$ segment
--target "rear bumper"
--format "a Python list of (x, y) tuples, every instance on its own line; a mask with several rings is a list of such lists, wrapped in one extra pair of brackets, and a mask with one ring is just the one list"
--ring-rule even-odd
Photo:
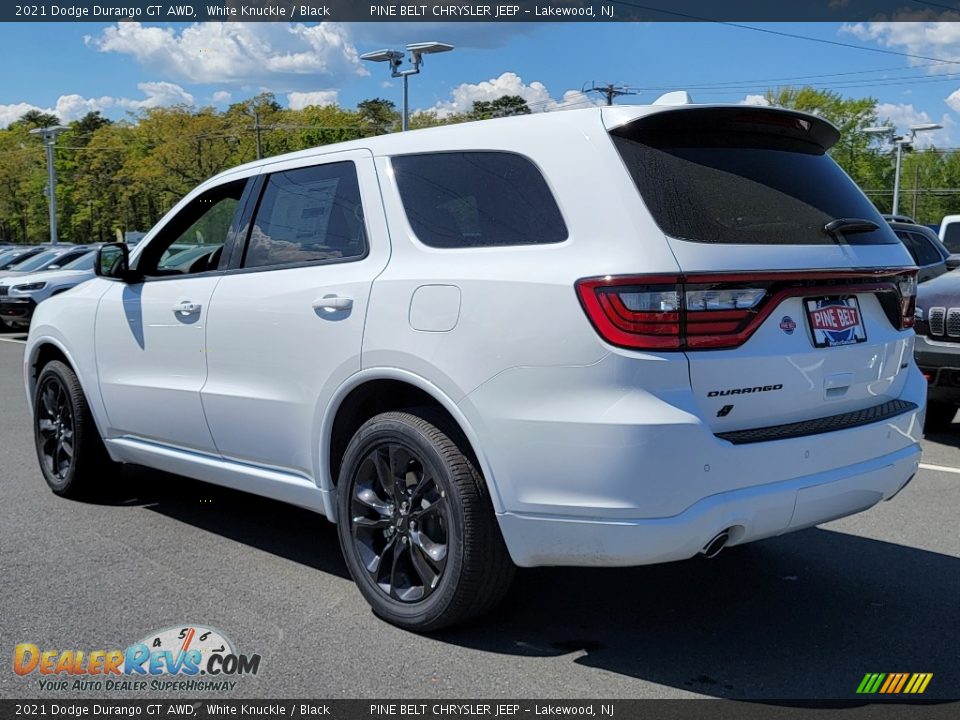
[(683, 560), (695, 556), (720, 532), (726, 530), (730, 533), (729, 545), (741, 544), (798, 530), (866, 510), (882, 500), (890, 498), (906, 485), (917, 471), (920, 458), (920, 446), (912, 445), (897, 452), (849, 467), (781, 482), (745, 488), (704, 498), (678, 515), (671, 517), (613, 521), (593, 519), (535, 516), (507, 513), (499, 516), (500, 525), (514, 562), (521, 566), (561, 565), (628, 566)]
[(774, 536), (861, 511), (897, 493), (915, 472), (919, 462), (927, 383), (914, 365), (905, 370), (899, 398), (908, 409), (867, 424), (814, 434), (736, 444), (714, 434), (702, 419), (689, 387), (685, 363), (648, 360), (635, 372), (637, 364), (611, 356), (589, 367), (522, 368), (506, 371), (468, 395), (460, 404), (477, 434), (503, 536), (514, 561), (520, 565), (639, 565), (694, 557), (717, 534), (730, 528), (731, 545)]

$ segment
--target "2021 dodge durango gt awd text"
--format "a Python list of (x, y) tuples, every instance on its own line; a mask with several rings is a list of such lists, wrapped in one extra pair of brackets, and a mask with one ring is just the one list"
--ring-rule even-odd
[[(355, 582), (379, 616), (423, 632), (466, 620), (490, 609), (508, 588), (515, 565), (626, 566), (685, 559), (857, 513), (895, 495), (917, 471), (926, 385), (912, 358), (916, 270), (902, 245), (861, 192), (826, 154), (839, 133), (820, 118), (768, 108), (657, 105), (595, 109), (489, 121), (365, 139), (272, 158), (224, 172), (187, 195), (135, 248), (109, 244), (98, 252), (97, 278), (36, 308), (23, 366), (42, 472), (55, 493), (73, 497), (92, 491), (116, 463), (138, 463), (312, 508), (338, 523), (341, 549)], [(169, 266), (168, 247), (209, 243), (189, 265)]]

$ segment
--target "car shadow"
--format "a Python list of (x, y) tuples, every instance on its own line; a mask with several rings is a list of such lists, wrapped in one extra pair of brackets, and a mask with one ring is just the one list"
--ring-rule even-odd
[(960, 698), (960, 658), (954, 638), (960, 637), (960, 558), (822, 529), (812, 529), (726, 551), (716, 558), (628, 569), (533, 569), (521, 573), (508, 600), (491, 620), (441, 636), (449, 643), (503, 654), (544, 656), (571, 655), (573, 662), (684, 690), (720, 697), (783, 702), (787, 700), (856, 700), (855, 690), (866, 672), (933, 672), (935, 676), (923, 699)]
[[(867, 672), (932, 672), (934, 676), (922, 700), (960, 699), (960, 655), (956, 641), (960, 634), (960, 558), (826, 529), (816, 528), (724, 551), (716, 558), (633, 568), (541, 568), (520, 570), (510, 593), (498, 609), (471, 624), (431, 635), (432, 640), (485, 652), (518, 657), (568, 657), (577, 664), (705, 695), (778, 704), (831, 700), (846, 702), (879, 698), (854, 693)], [(142, 468), (124, 469), (121, 480), (124, 491), (110, 504), (138, 506), (336, 576), (348, 577), (333, 526), (309, 511), (236, 491)], [(212, 506), (197, 501), (198, 497), (212, 499)], [(889, 698), (910, 701), (921, 696)]]
[(335, 526), (314, 512), (247, 493), (139, 466), (124, 465), (119, 475), (95, 502), (102, 505), (125, 506), (138, 506), (201, 529), (342, 578), (350, 577), (341, 555)]

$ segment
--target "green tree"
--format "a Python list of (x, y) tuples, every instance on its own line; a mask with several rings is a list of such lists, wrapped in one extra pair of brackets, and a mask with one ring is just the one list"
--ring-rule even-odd
[(395, 105), (392, 101), (381, 98), (375, 98), (362, 101), (356, 106), (360, 119), (369, 129), (370, 133), (376, 135), (385, 134), (400, 124), (400, 115), (396, 110)]
[(49, 113), (45, 113), (39, 110), (30, 110), (20, 117), (13, 125), (21, 126), (28, 129), (55, 126), (60, 124), (60, 120), (57, 115)]
[(517, 95), (506, 95), (491, 101), (474, 101), (469, 115), (470, 119), (485, 119), (497, 117), (530, 114), (531, 110), (524, 99)]

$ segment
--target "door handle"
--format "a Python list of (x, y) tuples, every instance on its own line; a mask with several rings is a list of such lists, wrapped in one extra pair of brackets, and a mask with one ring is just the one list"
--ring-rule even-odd
[(316, 300), (312, 303), (312, 307), (316, 310), (331, 313), (350, 310), (353, 305), (353, 298), (344, 296), (330, 295)]
[(174, 312), (180, 315), (187, 316), (199, 313), (201, 309), (201, 305), (198, 303), (194, 303), (186, 300), (176, 304), (171, 308)]

